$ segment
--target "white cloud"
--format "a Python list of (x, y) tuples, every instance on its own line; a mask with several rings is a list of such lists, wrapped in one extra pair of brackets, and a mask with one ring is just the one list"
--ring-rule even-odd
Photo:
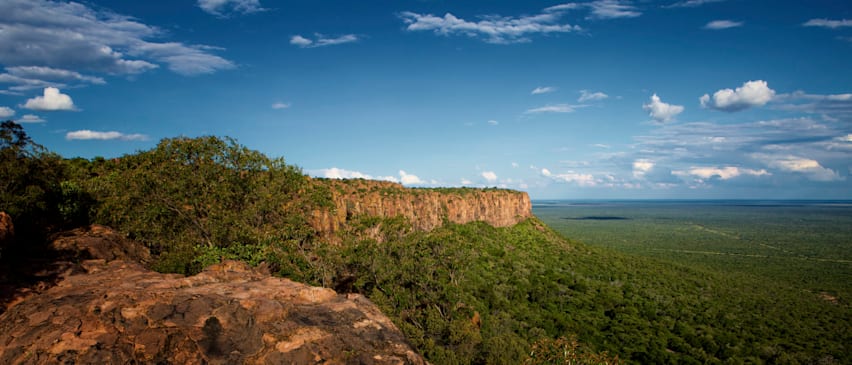
[[(512, 162), (511, 164), (512, 168), (518, 168), (519, 166), (520, 165), (516, 162)], [(850, 136), (852, 136), (851, 134)]]
[(578, 99), (578, 102), (597, 101), (603, 100), (608, 98), (609, 96), (602, 92), (590, 92), (586, 90), (580, 90), (581, 95)]
[(407, 25), (406, 30), (411, 31), (432, 31), (442, 36), (461, 35), (476, 38), (482, 37), (488, 43), (502, 44), (524, 42), (530, 41), (528, 36), (537, 34), (563, 33), (580, 31), (581, 27), (568, 24), (561, 24), (559, 21), (563, 13), (567, 8), (552, 7), (537, 15), (516, 17), (484, 16), (478, 21), (468, 21), (457, 17), (450, 13), (446, 13), (443, 17), (435, 16), (431, 14), (420, 14), (408, 11), (400, 13), (400, 17)]
[(591, 9), (591, 15), (587, 18), (596, 19), (605, 19), (628, 18), (639, 17), (642, 13), (636, 10), (636, 8), (625, 1), (615, 0), (598, 0), (587, 4)]
[(492, 171), (483, 171), (480, 175), (490, 183), (495, 182), (498, 178), (496, 174)]
[(312, 48), (356, 42), (360, 39), (355, 34), (347, 34), (334, 38), (330, 38), (318, 33), (314, 33), (315, 41), (299, 35), (295, 35), (291, 37), (290, 43), (303, 48)]
[(827, 19), (821, 18), (823, 19), (811, 19), (804, 23), (803, 22), (803, 26), (812, 27), (821, 27), (833, 29), (845, 27), (852, 27), (852, 20), (845, 19), (837, 20), (833, 20)]
[(766, 163), (768, 167), (776, 168), (783, 171), (799, 173), (804, 175), (809, 179), (813, 181), (819, 181), (824, 182), (845, 180), (835, 171), (824, 167), (817, 161), (812, 159), (790, 155), (780, 155), (754, 154), (753, 157)]
[(721, 2), (726, 0), (688, 0), (686, 1), (682, 1), (666, 6), (667, 8), (690, 7), (697, 7), (705, 4)]
[(575, 183), (583, 187), (592, 187), (598, 185), (598, 181), (590, 174), (586, 174), (578, 173), (571, 171), (561, 174), (555, 174), (546, 168), (542, 168), (539, 173), (543, 176), (559, 182)]
[(633, 176), (637, 178), (644, 178), (645, 174), (652, 170), (655, 165), (653, 161), (646, 159), (640, 159), (634, 161), (632, 165), (633, 165)]
[(360, 179), (375, 180), (395, 182), (399, 182), (398, 178), (391, 176), (376, 176), (376, 177), (357, 171), (342, 169), (335, 167), (325, 169), (321, 169), (312, 171), (312, 175), (333, 179)]
[(3, 0), (0, 4), (0, 63), (13, 70), (42, 78), (50, 77), (96, 84), (102, 83), (103, 79), (96, 77), (83, 75), (74, 70), (86, 70), (99, 73), (124, 75), (140, 73), (160, 67), (156, 63), (166, 63), (173, 72), (188, 75), (213, 72), (234, 67), (233, 63), (210, 53), (216, 48), (200, 45), (188, 45), (176, 42), (157, 43), (145, 40), (153, 38), (162, 39), (167, 34), (158, 28), (141, 23), (137, 19), (100, 8), (95, 9), (77, 2), (58, 2), (43, 0)]
[(775, 91), (769, 88), (767, 82), (762, 80), (744, 82), (742, 86), (732, 90), (728, 88), (719, 90), (714, 93), (712, 97), (706, 93), (700, 99), (701, 106), (728, 112), (733, 112), (743, 110), (755, 106), (763, 106), (775, 97)]
[(684, 107), (680, 105), (673, 105), (661, 101), (657, 94), (653, 94), (650, 99), (649, 103), (643, 105), (643, 109), (649, 112), (649, 115), (658, 122), (665, 123), (671, 121), (677, 115), (684, 111)]
[(245, 14), (263, 11), (265, 10), (260, 4), (259, 0), (198, 0), (197, 5), (204, 11), (211, 14), (219, 16), (224, 16), (231, 13), (238, 13)]
[(305, 47), (309, 46), (314, 42), (300, 35), (295, 35), (291, 37), (290, 42), (291, 44), (296, 45), (301, 47)]
[(743, 26), (743, 22), (732, 21), (728, 20), (717, 20), (707, 23), (704, 27), (704, 29), (714, 30), (718, 30), (731, 28)]
[(353, 171), (332, 167), (332, 168), (320, 170), (323, 177), (327, 178), (336, 179), (354, 179), (358, 178), (367, 179), (372, 179), (372, 176), (368, 175), (362, 173), (357, 171)]
[(96, 84), (101, 85), (107, 83), (104, 79), (99, 77), (83, 75), (78, 72), (67, 70), (48, 67), (36, 66), (16, 66), (12, 67), (6, 67), (6, 72), (0, 75), (0, 83), (16, 84), (8, 89), (14, 91), (22, 91), (41, 88), (48, 86), (63, 87), (67, 86), (67, 83)]
[(404, 170), (399, 170), (400, 182), (405, 185), (419, 184), (423, 184), (424, 182), (418, 176), (411, 174), (406, 173)]
[(499, 122), (496, 120), (488, 120), (487, 123), (491, 125), (499, 125)]
[(546, 86), (544, 87), (537, 87), (531, 91), (531, 95), (536, 95), (554, 92), (558, 89), (556, 87)]
[(271, 107), (274, 109), (286, 109), (290, 107), (291, 105), (290, 103), (280, 102), (276, 102), (271, 105)]
[(19, 123), (39, 123), (44, 122), (46, 121), (42, 118), (36, 115), (30, 114), (26, 114), (16, 121)]
[(464, 178), (462, 178), (461, 181), (461, 185), (465, 186), (468, 185), (472, 185), (473, 183), (472, 181)]
[(672, 174), (683, 177), (690, 176), (694, 176), (704, 180), (716, 177), (722, 180), (726, 180), (743, 175), (758, 176), (772, 175), (764, 169), (757, 170), (744, 168), (740, 168), (735, 166), (726, 166), (724, 167), (694, 167), (684, 171), (672, 171)]
[(3, 106), (1, 107), (0, 108), (0, 118), (8, 118), (12, 116), (16, 113), (15, 110), (12, 109), (8, 107)]
[(547, 113), (570, 113), (575, 111), (575, 106), (570, 105), (566, 104), (558, 104), (556, 105), (550, 105), (542, 107), (535, 108), (529, 109), (524, 114)]
[(604, 144), (597, 143), (592, 145), (594, 147), (606, 149), (610, 149), (612, 145)]
[(67, 131), (65, 139), (69, 140), (112, 140), (135, 141), (147, 140), (149, 138), (142, 134), (126, 134), (115, 131), (103, 131), (81, 130), (68, 132)]
[(70, 111), (77, 110), (70, 96), (66, 94), (62, 94), (58, 88), (48, 87), (43, 90), (43, 96), (38, 96), (27, 100), (23, 107), (31, 110), (50, 111)]
[(593, 187), (598, 185), (598, 181), (590, 174), (584, 174), (572, 172), (568, 172), (568, 173), (552, 175), (552, 178), (555, 180), (570, 183), (575, 183), (582, 187)]

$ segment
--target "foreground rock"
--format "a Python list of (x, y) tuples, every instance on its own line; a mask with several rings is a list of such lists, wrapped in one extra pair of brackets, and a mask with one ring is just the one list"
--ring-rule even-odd
[(273, 278), (251, 269), (239, 262), (228, 262), (210, 267), (200, 274), (189, 277), (159, 274), (145, 269), (138, 264), (121, 261), (89, 260), (82, 263), (84, 274), (72, 275), (40, 295), (33, 296), (14, 306), (0, 316), (0, 363), (169, 363), (192, 364), (272, 363), (285, 364), (329, 363), (380, 364), (424, 364), (424, 360), (412, 351), (401, 333), (376, 306), (360, 295), (340, 295), (329, 289), (312, 287), (285, 279)]

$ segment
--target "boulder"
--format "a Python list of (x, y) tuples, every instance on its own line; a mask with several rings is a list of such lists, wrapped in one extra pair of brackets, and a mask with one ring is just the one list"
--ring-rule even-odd
[(102, 259), (82, 261), (82, 273), (68, 276), (57, 285), (14, 306), (0, 316), (0, 363), (119, 363), (228, 364), (241, 363), (316, 364), (426, 364), (406, 342), (402, 333), (365, 297), (355, 294), (341, 295), (329, 289), (308, 286), (285, 279), (271, 277), (234, 260), (210, 267), (198, 275), (187, 277), (153, 272), (136, 263), (120, 260), (108, 262)]
[(152, 258), (148, 248), (138, 242), (128, 239), (123, 235), (108, 227), (95, 224), (89, 226), (62, 232), (52, 238), (49, 248), (56, 252), (59, 256), (78, 261), (90, 259), (103, 259), (107, 261), (120, 260), (139, 263), (146, 265), (152, 262)]

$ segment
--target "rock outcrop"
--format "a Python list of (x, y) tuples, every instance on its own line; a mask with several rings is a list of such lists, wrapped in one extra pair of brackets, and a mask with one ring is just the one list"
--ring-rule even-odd
[(95, 224), (87, 227), (78, 228), (60, 233), (52, 238), (49, 248), (65, 259), (76, 261), (91, 259), (103, 259), (107, 261), (122, 260), (146, 265), (152, 262), (151, 254), (147, 247), (135, 241), (129, 239), (108, 227)]
[(496, 227), (511, 226), (532, 216), (530, 199), (527, 193), (501, 189), (482, 189), (464, 188), (442, 189), (406, 188), (397, 183), (356, 179), (352, 180), (341, 180), (321, 179), (314, 182), (327, 185), (332, 194), (334, 209), (315, 210), (310, 218), (311, 225), (324, 236), (331, 236), (344, 229), (350, 220), (359, 216), (395, 217), (402, 216), (408, 219), (414, 230), (429, 231), (440, 226), (446, 221), (462, 224), (477, 221), (482, 221)]
[(89, 260), (82, 263), (83, 274), (72, 275), (43, 293), (29, 298), (0, 315), (0, 363), (158, 363), (203, 364), (261, 363), (304, 364), (310, 363), (425, 364), (406, 342), (403, 335), (369, 300), (359, 295), (340, 295), (329, 289), (312, 287), (285, 279), (273, 278), (238, 262), (229, 261), (209, 268), (195, 276), (164, 275), (147, 270), (138, 264), (122, 261)]

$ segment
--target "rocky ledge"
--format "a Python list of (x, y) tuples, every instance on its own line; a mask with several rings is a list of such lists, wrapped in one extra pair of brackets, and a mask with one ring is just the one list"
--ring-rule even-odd
[(78, 274), (68, 276), (56, 286), (16, 304), (0, 316), (0, 363), (138, 363), (223, 364), (244, 363), (315, 364), (425, 364), (424, 360), (407, 344), (402, 334), (377, 307), (360, 294), (340, 295), (329, 289), (308, 286), (285, 279), (271, 277), (242, 263), (231, 261), (212, 266), (200, 274), (189, 277), (159, 274), (127, 261), (83, 260)]

